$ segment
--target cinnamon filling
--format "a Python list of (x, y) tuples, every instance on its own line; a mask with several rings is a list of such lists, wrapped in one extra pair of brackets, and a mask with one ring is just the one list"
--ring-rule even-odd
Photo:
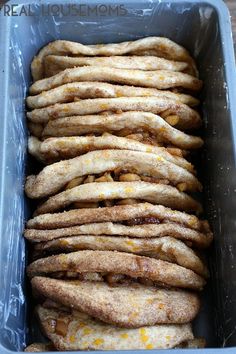
[[(80, 273), (68, 271), (63, 271), (59, 272), (55, 272), (50, 274), (49, 276), (53, 276), (54, 278), (61, 279), (69, 280), (70, 279), (82, 281), (88, 281), (95, 282), (99, 281), (108, 283), (111, 286), (119, 284), (121, 285), (136, 284), (142, 284), (148, 286), (161, 286), (166, 288), (170, 288), (170, 286), (156, 281), (156, 282), (146, 278), (138, 277), (137, 278), (128, 276), (123, 274), (105, 273)], [(65, 327), (65, 323), (59, 323), (59, 329), (62, 334)]]
[(161, 222), (158, 218), (150, 216), (151, 217), (141, 217), (128, 220), (123, 222), (122, 224), (127, 226), (131, 226), (147, 224), (160, 224)]
[[(96, 175), (90, 175), (76, 178), (70, 181), (64, 188), (66, 190), (71, 189), (80, 185), (88, 183), (99, 182), (112, 182), (117, 181), (122, 182), (143, 181), (152, 183), (163, 184), (169, 184), (169, 181), (166, 179), (161, 179), (138, 174), (130, 172), (121, 168), (114, 169), (114, 171)], [(99, 202), (76, 202), (71, 205), (71, 209), (82, 208), (89, 208), (110, 207), (116, 205), (127, 205), (136, 204), (142, 201), (130, 198), (129, 198), (125, 199), (119, 200), (106, 200)]]
[(123, 137), (134, 140), (139, 141), (139, 142), (149, 144), (155, 146), (163, 146), (163, 143), (159, 137), (151, 133), (152, 132), (144, 131), (143, 129), (139, 129), (136, 131), (135, 131), (132, 129), (126, 128), (124, 128), (117, 132), (116, 133), (117, 136)]
[(66, 336), (68, 332), (69, 320), (64, 318), (58, 318), (56, 321), (55, 329), (55, 333), (63, 337), (65, 337)]
[(169, 184), (169, 181), (166, 179), (164, 179), (153, 177), (143, 175), (139, 175), (123, 169), (122, 168), (118, 168), (113, 171), (100, 174), (90, 175), (75, 178), (68, 183), (67, 184), (64, 188), (66, 190), (71, 189), (77, 186), (88, 183), (99, 182), (116, 182), (114, 181), (124, 182), (143, 181), (152, 183), (163, 184)]

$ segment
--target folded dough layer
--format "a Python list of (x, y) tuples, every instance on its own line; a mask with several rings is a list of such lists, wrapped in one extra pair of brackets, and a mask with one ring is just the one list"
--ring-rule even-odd
[(34, 291), (50, 299), (68, 307), (82, 312), (94, 317), (107, 323), (113, 324), (119, 327), (132, 328), (155, 325), (156, 324), (187, 323), (193, 320), (199, 311), (200, 305), (199, 299), (197, 295), (188, 291), (160, 289), (137, 284), (133, 285), (125, 285), (109, 286), (108, 284), (100, 282), (71, 281), (59, 280), (43, 277), (34, 277), (31, 282)]

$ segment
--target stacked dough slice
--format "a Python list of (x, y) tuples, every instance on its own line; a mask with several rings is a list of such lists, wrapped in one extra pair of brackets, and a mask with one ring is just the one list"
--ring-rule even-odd
[[(202, 139), (194, 135), (194, 129), (200, 128), (201, 120), (199, 114), (193, 107), (198, 105), (198, 99), (193, 96), (202, 86), (193, 60), (185, 49), (166, 38), (153, 37), (118, 44), (88, 45), (60, 40), (49, 44), (41, 50), (32, 63), (32, 75), (34, 79), (27, 102), (29, 110), (27, 114), (30, 132), (29, 151), (38, 161), (41, 170), (38, 174), (27, 177), (25, 188), (28, 197), (39, 201), (33, 217), (27, 224), (25, 236), (33, 245), (33, 261), (28, 268), (28, 275), (31, 279), (33, 290), (40, 303), (37, 308), (38, 317), (45, 334), (52, 343), (44, 349), (79, 350), (149, 349), (202, 346), (202, 341), (194, 338), (190, 324), (200, 309), (198, 294), (205, 284), (209, 274), (201, 252), (212, 242), (212, 234), (206, 221), (199, 219), (202, 208), (195, 195), (203, 189), (189, 160), (191, 153), (203, 145)], [(35, 343), (30, 349), (37, 348), (45, 348)]]

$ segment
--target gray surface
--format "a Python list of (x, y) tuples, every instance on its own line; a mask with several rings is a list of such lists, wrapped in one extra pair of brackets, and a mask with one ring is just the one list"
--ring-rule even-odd
[[(0, 176), (0, 233), (0, 279), (1, 283), (0, 300), (0, 353), (7, 353), (11, 350), (22, 350), (25, 342), (32, 340), (35, 330), (28, 337), (28, 329), (32, 314), (31, 306), (26, 321), (25, 288), (24, 270), (25, 264), (25, 244), (21, 236), (25, 220), (28, 216), (29, 202), (24, 199), (23, 187), (26, 161), (26, 125), (24, 111), (24, 98), (30, 82), (29, 66), (32, 58), (43, 45), (55, 39), (68, 39), (86, 43), (117, 42), (153, 35), (166, 36), (183, 45), (196, 57), (200, 70), (200, 75), (205, 84), (202, 94), (204, 123), (205, 147), (202, 159), (199, 164), (205, 189), (205, 207), (215, 234), (215, 239), (210, 255), (211, 280), (203, 295), (203, 309), (195, 325), (195, 332), (206, 337), (209, 347), (235, 346), (231, 349), (197, 350), (203, 353), (236, 353), (236, 276), (235, 270), (236, 250), (236, 220), (235, 216), (236, 204), (235, 193), (236, 189), (235, 152), (236, 124), (232, 117), (236, 116), (235, 71), (230, 24), (227, 9), (221, 1), (213, 0), (203, 1), (163, 1), (129, 1), (123, 2), (128, 10), (128, 15), (121, 17), (66, 17), (62, 18), (38, 17), (39, 5), (35, 7), (36, 15), (32, 17), (4, 17), (0, 13), (0, 110), (1, 114), (0, 131), (0, 166), (2, 172)], [(89, 0), (90, 5), (102, 2)], [(17, 1), (21, 4), (32, 3), (25, 1)], [(195, 354), (194, 350), (183, 352)], [(176, 354), (183, 351), (174, 350)]]

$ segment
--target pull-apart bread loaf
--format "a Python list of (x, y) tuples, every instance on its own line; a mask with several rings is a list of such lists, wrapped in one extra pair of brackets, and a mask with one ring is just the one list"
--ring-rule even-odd
[(203, 146), (203, 139), (196, 135), (196, 130), (202, 126), (202, 119), (198, 110), (199, 100), (197, 95), (202, 86), (194, 60), (186, 49), (166, 38), (158, 37), (149, 37), (130, 42), (90, 45), (61, 40), (50, 43), (40, 50), (33, 60), (31, 66), (33, 81), (26, 101), (28, 109), (27, 115), (29, 132), (28, 151), (35, 159), (37, 166), (26, 179), (25, 188), (26, 195), (34, 201), (35, 208), (26, 225), (24, 236), (31, 244), (27, 271), (37, 303), (35, 312), (42, 331), (49, 343), (32, 343), (25, 351), (125, 350), (179, 348), (198, 348), (206, 346), (203, 338), (195, 338), (191, 326), (200, 309), (199, 292), (204, 288), (209, 273), (203, 250), (210, 246), (213, 236), (207, 221), (202, 218), (203, 210), (199, 196), (203, 189), (194, 165), (198, 149)]

